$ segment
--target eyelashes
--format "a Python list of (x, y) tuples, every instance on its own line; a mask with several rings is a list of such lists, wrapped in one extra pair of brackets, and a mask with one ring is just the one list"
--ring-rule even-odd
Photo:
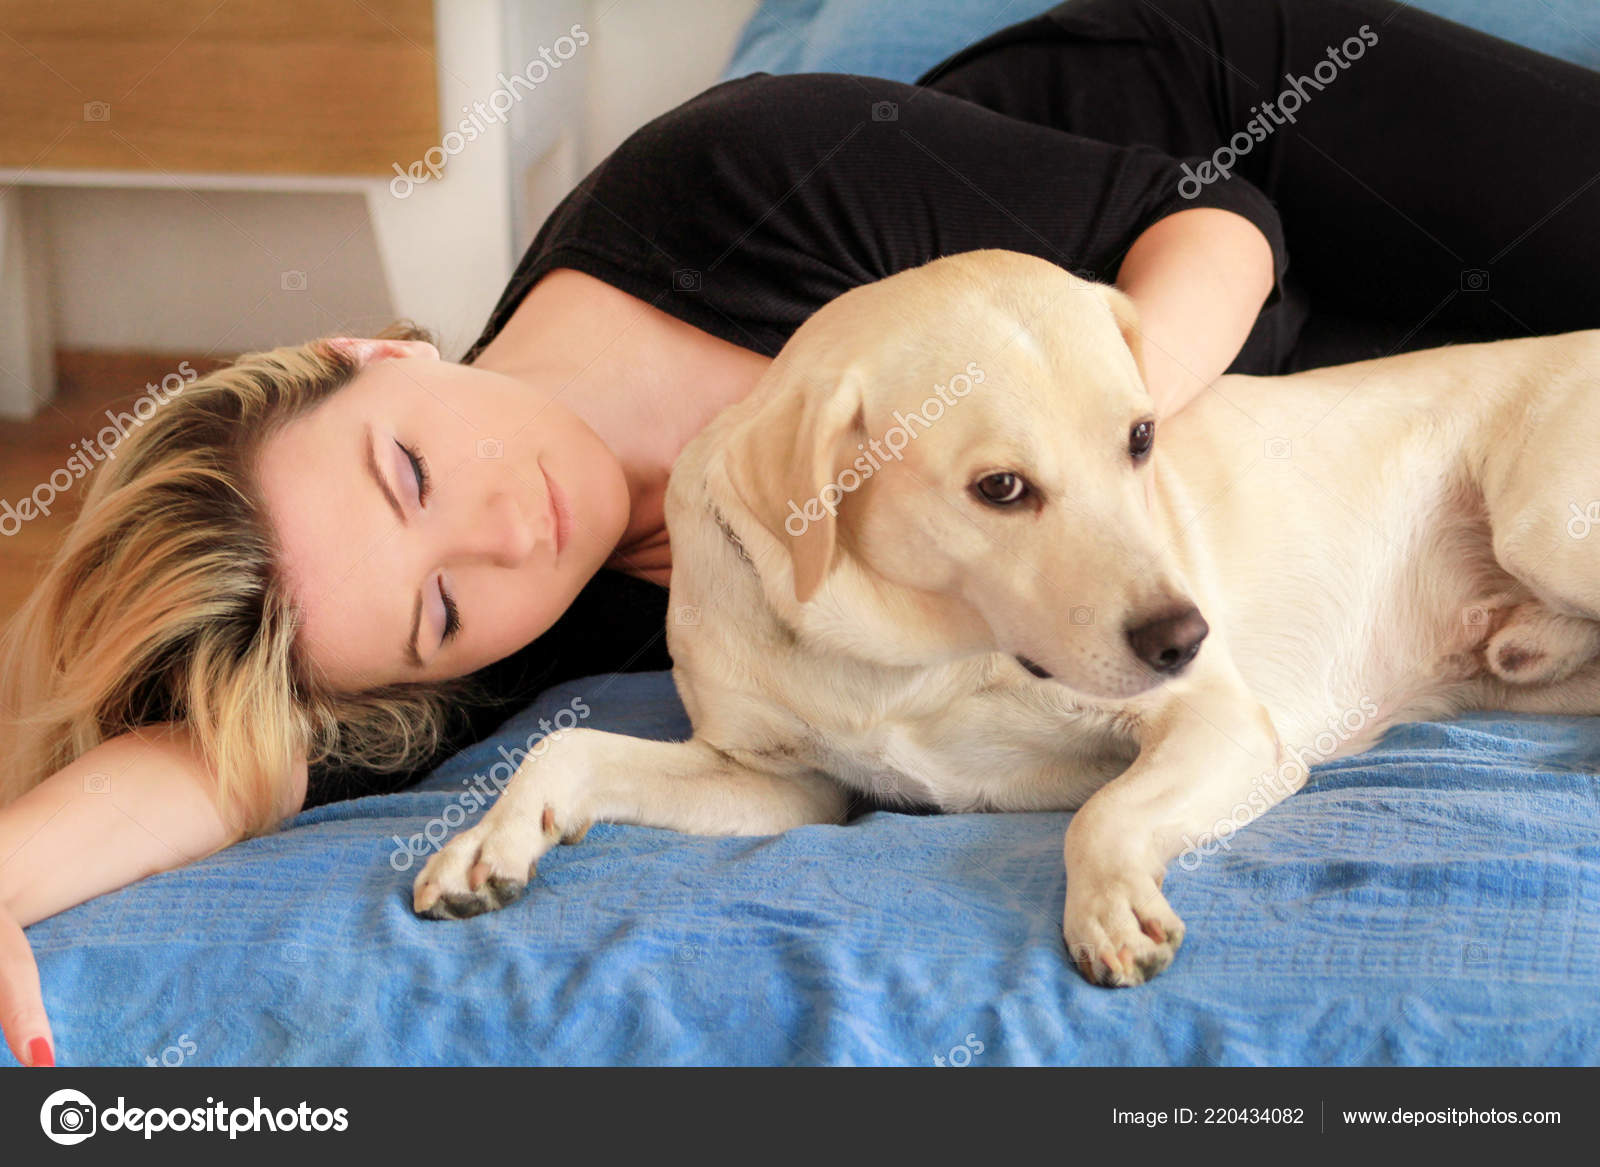
[(417, 450), (396, 439), (396, 443), (405, 455), (410, 463), (417, 482), (420, 502), (425, 504), (431, 493), (431, 479), (426, 460)]
[(442, 643), (449, 643), (461, 632), (461, 622), (458, 607), (454, 599), (444, 586), (441, 579), (440, 586), (440, 591), (445, 610), (445, 623), (442, 638)]
[[(432, 483), (426, 459), (419, 451), (396, 439), (396, 443), (410, 463), (416, 480), (419, 502), (425, 506), (432, 492)], [(448, 644), (460, 634), (462, 624), (458, 605), (440, 578), (439, 590), (445, 613), (445, 620), (441, 643)]]

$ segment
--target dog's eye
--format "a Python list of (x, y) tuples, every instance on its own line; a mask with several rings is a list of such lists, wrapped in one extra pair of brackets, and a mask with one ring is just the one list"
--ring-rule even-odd
[(1020, 475), (1010, 472), (997, 472), (985, 476), (977, 480), (971, 488), (984, 502), (1005, 507), (1014, 504), (1026, 497), (1029, 491), (1028, 483)]
[(1155, 423), (1150, 420), (1143, 420), (1134, 424), (1130, 431), (1129, 442), (1129, 453), (1137, 461), (1148, 455), (1153, 445)]

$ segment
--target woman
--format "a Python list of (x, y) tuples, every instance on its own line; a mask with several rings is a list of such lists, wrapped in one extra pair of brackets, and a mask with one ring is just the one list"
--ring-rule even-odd
[(0, 796), (0, 1015), (11, 1050), (27, 1065), (53, 1056), (34, 964), (20, 925), (269, 828), (304, 805), (403, 785), (550, 684), (571, 676), (669, 667), (663, 642), (670, 563), (661, 496), (675, 454), (718, 410), (742, 397), (803, 318), (842, 291), (951, 252), (994, 246), (1030, 252), (1121, 286), (1140, 308), (1151, 395), (1169, 416), (1225, 371), (1272, 373), (1443, 342), (1600, 326), (1593, 286), (1600, 244), (1600, 76), (1379, 0), (1076, 0), (982, 40), (910, 85), (844, 75), (754, 76), (718, 85), (641, 129), (582, 182), (545, 223), (472, 351), (450, 364), (414, 328), (254, 354), (194, 384), (142, 427), (96, 475), (83, 514), (0, 650), (0, 704), (10, 720)]

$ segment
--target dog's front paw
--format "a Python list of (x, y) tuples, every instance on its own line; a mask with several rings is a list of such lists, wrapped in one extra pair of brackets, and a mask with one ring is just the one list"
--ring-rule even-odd
[(419, 915), (439, 919), (462, 919), (505, 907), (520, 897), (535, 873), (538, 860), (567, 833), (572, 842), (583, 836), (586, 824), (566, 832), (558, 824), (555, 810), (546, 803), (534, 818), (522, 813), (510, 802), (491, 808), (484, 821), (451, 839), (425, 866), (413, 884), (413, 909)]
[(1088, 884), (1075, 890), (1069, 877), (1062, 932), (1069, 953), (1081, 974), (1092, 983), (1112, 987), (1133, 987), (1154, 978), (1170, 965), (1184, 936), (1184, 924), (1170, 906), (1152, 878), (1118, 876), (1098, 879), (1080, 877), (1080, 882)]

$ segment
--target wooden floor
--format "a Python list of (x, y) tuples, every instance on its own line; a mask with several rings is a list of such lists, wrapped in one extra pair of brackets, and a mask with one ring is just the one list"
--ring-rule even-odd
[[(128, 410), (151, 383), (158, 385), (185, 360), (201, 375), (225, 363), (221, 360), (174, 354), (82, 352), (58, 351), (58, 390), (56, 399), (29, 422), (0, 421), (0, 499), (14, 506), (56, 471), (65, 468), (75, 452), (72, 443), (93, 437), (108, 423), (104, 410)], [(15, 534), (5, 535), (9, 522), (0, 531), (0, 623), (6, 622), (22, 603), (79, 506), (89, 478), (85, 477), (70, 492), (55, 499), (51, 515), (22, 522)]]

